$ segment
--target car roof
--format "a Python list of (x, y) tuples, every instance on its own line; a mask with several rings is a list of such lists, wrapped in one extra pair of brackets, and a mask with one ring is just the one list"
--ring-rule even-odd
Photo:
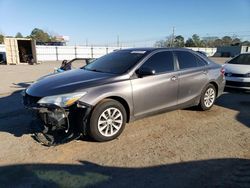
[(194, 52), (193, 50), (186, 48), (156, 48), (150, 47), (152, 48), (148, 47), (150, 48), (131, 48), (121, 49), (121, 51), (143, 51), (150, 52), (164, 50), (173, 50), (173, 51), (177, 50), (190, 51)]

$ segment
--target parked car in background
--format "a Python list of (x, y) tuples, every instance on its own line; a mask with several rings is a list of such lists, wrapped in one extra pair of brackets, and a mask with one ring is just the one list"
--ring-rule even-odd
[(24, 104), (28, 107), (36, 111), (37, 117), (44, 128), (43, 134), (57, 132), (68, 134), (74, 132), (88, 134), (97, 141), (106, 141), (111, 140), (119, 136), (128, 122), (150, 115), (166, 111), (194, 106), (198, 106), (203, 110), (209, 110), (213, 105), (217, 97), (221, 95), (223, 91), (225, 83), (224, 72), (221, 65), (216, 64), (199, 53), (186, 49), (169, 49), (146, 48), (144, 49), (129, 49), (121, 50), (111, 53), (100, 58), (82, 68), (48, 76), (32, 84), (24, 93)]
[(70, 70), (72, 69), (81, 68), (86, 65), (89, 64), (95, 60), (94, 58), (88, 58), (90, 59), (82, 58), (74, 58), (74, 59), (67, 61), (68, 60), (63, 60), (61, 65), (60, 68), (56, 68), (54, 69), (54, 73), (58, 73)]
[(226, 83), (226, 87), (236, 88), (247, 89), (249, 90), (250, 88), (250, 53), (242, 53), (230, 60), (224, 65), (225, 71)]

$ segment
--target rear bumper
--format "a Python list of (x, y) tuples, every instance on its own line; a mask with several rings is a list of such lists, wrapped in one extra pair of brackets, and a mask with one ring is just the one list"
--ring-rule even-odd
[(218, 90), (217, 97), (221, 96), (223, 94), (226, 82), (225, 77), (224, 77), (219, 81), (221, 82), (217, 82), (218, 88)]

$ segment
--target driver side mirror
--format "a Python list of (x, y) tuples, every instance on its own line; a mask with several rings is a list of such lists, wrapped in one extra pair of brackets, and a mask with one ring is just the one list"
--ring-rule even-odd
[(148, 76), (153, 75), (155, 75), (156, 71), (155, 73), (155, 70), (149, 67), (143, 67), (139, 68), (136, 72), (136, 74), (140, 77)]

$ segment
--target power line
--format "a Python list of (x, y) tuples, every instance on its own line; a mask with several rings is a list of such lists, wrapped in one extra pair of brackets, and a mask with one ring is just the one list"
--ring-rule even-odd
[[(171, 37), (172, 41), (173, 42), (175, 34), (175, 27), (173, 27), (172, 34), (171, 34), (164, 36), (157, 36), (149, 38), (140, 39), (132, 40), (120, 40), (120, 36), (118, 34), (117, 36), (117, 40), (116, 42), (98, 43), (95, 44), (88, 42), (89, 46), (90, 44), (93, 46), (119, 46), (123, 45), (128, 46), (134, 46), (142, 44), (147, 44), (151, 43), (153, 46), (153, 43), (157, 42), (157, 41), (166, 39), (167, 37)], [(219, 32), (200, 34), (202, 33), (197, 33), (197, 35), (198, 35), (202, 38), (209, 36), (210, 37), (216, 37), (221, 38), (225, 36), (235, 37), (239, 38), (250, 38), (250, 31), (227, 31), (225, 32)], [(186, 39), (193, 37), (189, 35), (184, 35), (180, 33), (179, 35), (185, 36), (185, 40)], [(219, 35), (220, 33), (220, 37), (215, 35)], [(250, 39), (248, 39), (246, 40), (250, 40)]]

